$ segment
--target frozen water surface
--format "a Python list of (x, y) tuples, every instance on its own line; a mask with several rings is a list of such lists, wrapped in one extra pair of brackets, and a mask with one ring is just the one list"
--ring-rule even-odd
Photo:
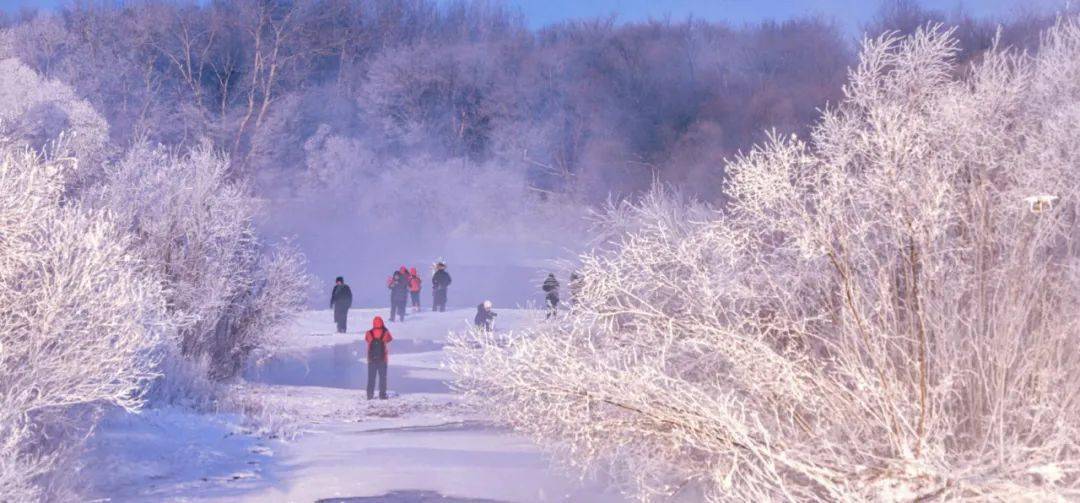
[[(365, 400), (366, 374), (362, 337), (373, 315), (385, 315), (384, 310), (352, 310), (349, 334), (335, 334), (330, 311), (309, 311), (297, 321), (282, 351), (247, 369), (236, 392), (256, 395), (299, 426), (301, 434), (291, 441), (256, 435), (239, 416), (195, 413), (178, 409), (159, 409), (136, 415), (122, 415), (107, 421), (92, 440), (87, 469), (99, 470), (92, 495), (113, 501), (370, 502), (404, 503), (421, 502), (620, 502), (625, 500), (599, 482), (581, 481), (557, 469), (532, 441), (496, 424), (464, 405), (448, 386), (449, 374), (442, 368), (447, 332), (467, 328), (474, 311), (468, 309), (442, 313), (423, 313), (388, 326), (394, 335), (388, 378), (391, 400)], [(510, 329), (536, 320), (535, 311), (499, 310), (499, 329)]]

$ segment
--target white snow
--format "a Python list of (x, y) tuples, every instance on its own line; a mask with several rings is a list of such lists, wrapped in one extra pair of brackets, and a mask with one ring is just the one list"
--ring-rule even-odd
[(139, 414), (113, 413), (102, 423), (89, 444), (83, 470), (89, 473), (92, 484), (88, 495), (114, 501), (177, 500), (189, 495), (208, 500), (237, 496), (268, 482), (264, 475), (264, 466), (272, 463), (275, 442), (260, 438), (243, 425), (244, 421), (236, 415), (216, 414), (199, 414), (183, 408), (168, 407), (147, 410)]
[[(245, 425), (242, 417), (224, 414), (199, 414), (180, 408), (153, 409), (137, 415), (118, 415), (107, 420), (91, 441), (86, 460), (93, 484), (89, 495), (113, 501), (314, 501), (322, 498), (371, 497), (398, 491), (433, 491), (446, 496), (520, 502), (563, 501), (624, 501), (598, 482), (583, 482), (556, 469), (530, 440), (494, 425), (449, 390), (441, 349), (450, 331), (468, 328), (474, 313), (471, 309), (408, 315), (404, 323), (387, 323), (395, 339), (391, 346), (389, 400), (366, 401), (363, 387), (366, 377), (360, 342), (374, 315), (388, 316), (386, 310), (351, 309), (348, 334), (335, 334), (331, 310), (307, 312), (296, 321), (282, 349), (247, 371), (247, 381), (236, 384), (233, 391), (260, 403), (296, 428), (300, 435), (291, 440), (264, 438)], [(543, 314), (537, 311), (496, 309), (500, 331), (543, 320)]]

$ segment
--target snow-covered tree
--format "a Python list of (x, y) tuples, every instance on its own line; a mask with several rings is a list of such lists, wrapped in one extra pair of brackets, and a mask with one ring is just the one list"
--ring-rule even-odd
[(56, 494), (44, 491), (57, 485), (42, 482), (79, 447), (79, 434), (94, 424), (87, 419), (106, 404), (136, 410), (142, 403), (146, 384), (156, 377), (157, 351), (169, 329), (160, 285), (143, 277), (139, 258), (130, 251), (127, 236), (105, 212), (89, 210), (77, 204), (62, 204), (64, 171), (71, 168), (69, 161), (49, 161), (28, 150), (6, 147), (0, 149), (0, 391), (0, 501), (33, 501)]
[(302, 256), (290, 247), (282, 247), (267, 256), (255, 233), (254, 222), (259, 202), (247, 193), (243, 186), (228, 180), (228, 159), (205, 144), (182, 156), (163, 149), (136, 144), (118, 164), (108, 168), (105, 181), (94, 202), (112, 213), (126, 230), (133, 234), (133, 245), (150, 271), (160, 276), (168, 298), (168, 308), (180, 330), (180, 353), (192, 359), (207, 358), (212, 378), (233, 377), (249, 352), (274, 338), (274, 330), (300, 309), (308, 289)]
[(0, 502), (64, 498), (62, 491), (72, 480), (72, 454), (107, 406), (136, 410), (151, 391), (170, 386), (189, 393), (206, 376), (186, 374), (192, 367), (217, 380), (235, 375), (249, 353), (273, 342), (281, 327), (301, 306), (308, 288), (302, 255), (291, 246), (264, 247), (255, 236), (254, 221), (259, 202), (228, 177), (229, 161), (205, 145), (182, 156), (136, 143), (119, 163), (109, 164), (108, 124), (67, 86), (41, 76), (13, 59), (0, 60)]
[(815, 500), (819, 501), (1058, 500), (1080, 498), (1080, 246), (1080, 98), (1080, 21), (1069, 18), (1047, 32), (1035, 55), (996, 49), (962, 72), (953, 61), (957, 46), (949, 31), (924, 29), (905, 39), (887, 35), (867, 42), (845, 88), (845, 99), (823, 116), (808, 139), (778, 137), (729, 163), (728, 206), (713, 212), (658, 193), (639, 204), (613, 207), (603, 224), (623, 231), (598, 251), (581, 257), (582, 287), (569, 316), (504, 340), (483, 333), (459, 335), (452, 365), (462, 387), (488, 405), (496, 416), (558, 448), (574, 465), (606, 467), (643, 500), (679, 495), (714, 501)]
[[(97, 174), (94, 168), (99, 167), (107, 155), (108, 143), (108, 125), (105, 120), (88, 102), (77, 97), (72, 89), (64, 83), (41, 77), (33, 70), (16, 59), (2, 59), (0, 63), (0, 141), (9, 146), (26, 146), (40, 151), (49, 149), (53, 157), (65, 156), (77, 160), (77, 165), (65, 172), (68, 185), (84, 183), (90, 178)], [(63, 135), (63, 141), (57, 141)]]

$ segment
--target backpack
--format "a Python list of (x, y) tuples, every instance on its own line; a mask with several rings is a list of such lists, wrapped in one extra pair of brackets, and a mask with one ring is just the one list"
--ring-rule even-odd
[(386, 345), (383, 339), (386, 332), (381, 330), (376, 337), (374, 331), (372, 331), (373, 336), (368, 351), (368, 357), (370, 362), (381, 362), (386, 360)]

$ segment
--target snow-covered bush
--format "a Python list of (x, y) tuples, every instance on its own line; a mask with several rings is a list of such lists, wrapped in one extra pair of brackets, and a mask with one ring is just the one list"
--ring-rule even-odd
[(179, 352), (191, 360), (206, 359), (210, 376), (219, 379), (234, 376), (247, 354), (273, 339), (279, 326), (300, 309), (308, 289), (303, 257), (292, 247), (284, 246), (267, 255), (254, 232), (254, 220), (259, 202), (228, 177), (229, 160), (205, 144), (184, 155), (136, 144), (117, 165), (108, 167), (105, 182), (95, 198), (97, 204), (113, 213), (124, 228), (133, 234), (133, 246), (153, 273), (160, 276), (167, 293), (169, 311), (179, 328)]
[(0, 142), (7, 146), (26, 146), (40, 151), (49, 149), (53, 157), (67, 156), (77, 161), (72, 169), (65, 170), (66, 184), (83, 185), (97, 173), (96, 169), (106, 158), (108, 151), (108, 123), (87, 101), (78, 98), (72, 89), (64, 83), (40, 77), (36, 72), (16, 59), (0, 59)]
[(501, 343), (484, 334), (459, 335), (451, 363), (462, 387), (487, 404), (495, 415), (557, 447), (575, 465), (608, 467), (642, 500), (678, 495), (715, 501), (1063, 500), (1080, 498), (1080, 153), (1080, 23), (1067, 19), (1048, 32), (1035, 56), (995, 50), (964, 72), (951, 63), (956, 47), (949, 33), (929, 28), (904, 39), (889, 36), (866, 42), (840, 104), (826, 113), (808, 140), (776, 137), (729, 164), (728, 207), (708, 214), (661, 195), (608, 212), (608, 224), (629, 230), (604, 249), (582, 257), (583, 286), (571, 315)]
[(127, 238), (107, 214), (74, 204), (62, 204), (64, 171), (71, 168), (67, 162), (51, 162), (28, 150), (6, 147), (0, 149), (0, 501), (32, 501), (51, 496), (56, 484), (44, 480), (79, 447), (79, 433), (93, 426), (88, 420), (105, 404), (134, 410), (142, 405), (146, 383), (156, 377), (157, 349), (166, 332), (164, 297), (158, 284), (141, 276), (139, 258), (130, 252)]

